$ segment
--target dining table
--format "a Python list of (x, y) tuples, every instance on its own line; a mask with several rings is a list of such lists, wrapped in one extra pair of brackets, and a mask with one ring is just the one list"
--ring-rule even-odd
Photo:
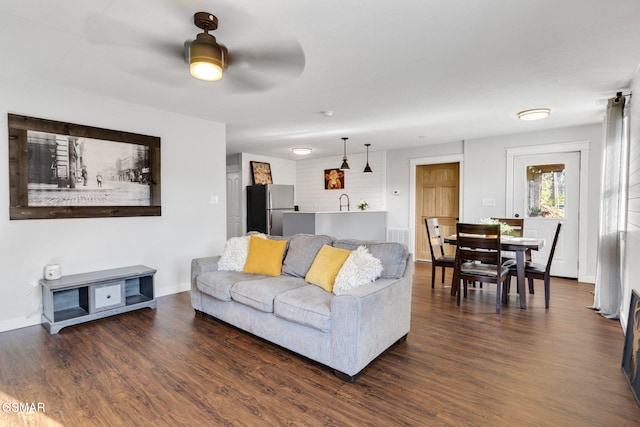
[[(541, 238), (501, 236), (501, 251), (505, 251), (514, 252), (516, 257), (517, 285), (518, 292), (520, 296), (520, 309), (526, 309), (527, 304), (526, 300), (525, 275), (526, 254), (532, 250), (538, 251), (544, 247), (545, 240)], [(444, 238), (445, 243), (453, 245), (457, 245), (457, 235), (452, 235)], [(455, 295), (459, 288), (460, 284), (456, 282), (451, 290), (451, 294)]]

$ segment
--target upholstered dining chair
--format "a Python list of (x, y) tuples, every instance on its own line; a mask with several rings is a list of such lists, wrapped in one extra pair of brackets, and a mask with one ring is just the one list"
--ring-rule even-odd
[[(525, 275), (528, 281), (528, 285), (530, 294), (535, 294), (534, 283), (534, 279), (543, 280), (545, 293), (545, 308), (549, 309), (550, 293), (550, 270), (562, 224), (559, 222), (556, 228), (554, 238), (546, 265), (532, 262), (527, 262), (525, 266)], [(510, 287), (510, 281), (512, 276), (517, 276), (517, 270), (515, 265), (510, 267), (509, 274), (509, 280), (507, 283), (507, 294)]]
[[(477, 224), (457, 223), (457, 238), (456, 265), (454, 273), (454, 278), (456, 289), (456, 303), (460, 306), (461, 292), (467, 299), (468, 282), (495, 283), (497, 287), (496, 294), (496, 313), (500, 314), (502, 291), (506, 292), (506, 287), (502, 289), (502, 285), (509, 277), (509, 267), (502, 264), (501, 255), (500, 226), (496, 224)], [(462, 281), (463, 291), (459, 290)]]
[(427, 238), (429, 242), (432, 268), (431, 287), (434, 288), (436, 268), (441, 266), (442, 270), (442, 283), (444, 283), (445, 269), (448, 267), (454, 269), (455, 267), (455, 256), (446, 255), (444, 249), (444, 245), (439, 226), (439, 222), (437, 218), (425, 218), (425, 222), (427, 234)]

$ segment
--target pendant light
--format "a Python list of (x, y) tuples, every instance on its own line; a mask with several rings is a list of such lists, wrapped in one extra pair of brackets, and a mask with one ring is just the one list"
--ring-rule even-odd
[(344, 146), (344, 150), (343, 161), (341, 166), (340, 169), (350, 169), (350, 168), (347, 162), (346, 149), (346, 142), (348, 138), (346, 137), (342, 137), (341, 139), (343, 140)]
[(367, 158), (366, 165), (363, 171), (364, 174), (371, 174), (372, 172), (372, 170), (368, 162), (369, 148), (371, 144), (369, 143), (367, 143), (363, 145), (367, 146), (366, 147), (367, 154)]

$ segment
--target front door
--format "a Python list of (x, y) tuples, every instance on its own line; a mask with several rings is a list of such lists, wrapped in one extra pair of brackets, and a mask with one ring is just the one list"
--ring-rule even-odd
[[(425, 218), (438, 218), (442, 237), (455, 234), (459, 210), (459, 163), (450, 163), (423, 165), (417, 165), (416, 170), (416, 211), (415, 215), (416, 221), (415, 227), (416, 255), (416, 260), (431, 260), (429, 244), (426, 234)], [(449, 254), (455, 253), (455, 248), (445, 244), (445, 251)]]
[(532, 252), (532, 257), (535, 262), (546, 264), (558, 221), (563, 223), (552, 264), (551, 274), (555, 276), (577, 278), (578, 274), (579, 213), (580, 195), (580, 152), (561, 152), (560, 153), (513, 156), (513, 216), (524, 218), (524, 236), (543, 238), (547, 241), (543, 250)]

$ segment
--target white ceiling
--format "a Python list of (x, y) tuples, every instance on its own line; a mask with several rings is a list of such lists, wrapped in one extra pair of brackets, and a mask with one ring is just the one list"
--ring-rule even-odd
[[(266, 0), (183, 1), (175, 0), (3, 0), (0, 4), (0, 73), (22, 79), (35, 79), (80, 91), (227, 124), (227, 153), (244, 152), (294, 159), (290, 149), (295, 146), (312, 147), (314, 158), (342, 154), (342, 136), (349, 137), (348, 152), (365, 152), (364, 143), (372, 143), (371, 151), (454, 141), (601, 122), (605, 99), (628, 87), (640, 61), (640, 0), (324, 0), (320, 1)], [(230, 49), (279, 47), (283, 43), (297, 41), (304, 51), (305, 65), (299, 76), (265, 74), (260, 77), (274, 85), (268, 90), (239, 89), (233, 83), (231, 66), (222, 82), (195, 81), (179, 56), (180, 45), (200, 32), (191, 22), (195, 11), (209, 11), (220, 19), (219, 29), (212, 34)], [(553, 110), (551, 118), (535, 122), (518, 121), (517, 111), (546, 106)], [(168, 46), (178, 53), (171, 55), (166, 53)], [(245, 68), (245, 76), (256, 70)], [(322, 111), (334, 111), (329, 118)]]

